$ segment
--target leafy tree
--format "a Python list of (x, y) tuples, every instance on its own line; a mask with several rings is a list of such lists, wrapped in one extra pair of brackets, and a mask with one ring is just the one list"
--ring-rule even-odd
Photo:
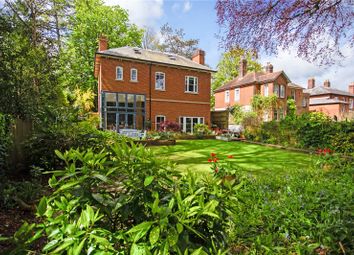
[(354, 29), (353, 24), (354, 16), (353, 1), (349, 0), (334, 0), (328, 1), (316, 0), (303, 0), (305, 1), (293, 0), (252, 1), (230, 0), (218, 0), (216, 6), (218, 22), (226, 31), (226, 35), (223, 39), (224, 44), (227, 48), (238, 46), (247, 49), (259, 51), (264, 50), (268, 53), (277, 53), (277, 49), (290, 49), (294, 46), (297, 50), (297, 55), (309, 61), (317, 61), (321, 64), (333, 64), (337, 56), (343, 56), (339, 46), (346, 43), (352, 48), (354, 45)]
[(293, 99), (291, 98), (287, 100), (287, 113), (286, 118), (290, 119), (294, 119), (296, 116), (296, 101)]
[[(261, 65), (257, 61), (257, 54), (253, 51), (247, 51), (243, 49), (239, 48), (235, 48), (223, 54), (219, 63), (218, 62), (217, 71), (218, 72), (213, 75), (212, 90), (213, 91), (225, 84), (233, 79), (238, 76), (239, 72), (239, 64), (242, 57), (245, 57), (247, 61), (247, 71), (251, 72), (254, 71), (259, 71), (262, 69)], [(214, 106), (215, 102), (214, 96), (211, 96), (211, 105)]]
[(278, 99), (276, 95), (266, 96), (258, 95), (253, 96), (251, 100), (251, 103), (252, 109), (256, 114), (260, 123), (264, 115), (265, 114), (269, 114), (277, 105), (277, 99)]
[(64, 52), (62, 60), (63, 75), (62, 80), (64, 85), (74, 89), (78, 87), (84, 90), (88, 89), (96, 91), (97, 85), (93, 75), (95, 53), (98, 47), (98, 37), (103, 34), (109, 39), (110, 48), (126, 46), (137, 46), (141, 45), (141, 40), (143, 32), (137, 26), (130, 24), (127, 12), (118, 6), (105, 6), (101, 0), (75, 0), (74, 13), (70, 20), (70, 32)]
[(141, 45), (143, 49), (158, 50), (159, 44), (159, 39), (156, 33), (153, 28), (149, 27), (145, 27), (144, 30), (144, 34), (142, 40), (142, 45)]
[(184, 56), (188, 58), (191, 58), (196, 49), (197, 49), (199, 41), (198, 39), (185, 39), (185, 34), (183, 29), (174, 29), (167, 23), (162, 26), (160, 31), (161, 35), (161, 42), (157, 47), (160, 51), (173, 53)]

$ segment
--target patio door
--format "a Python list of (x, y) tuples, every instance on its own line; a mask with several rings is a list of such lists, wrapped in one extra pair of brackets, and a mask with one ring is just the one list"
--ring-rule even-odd
[(180, 117), (180, 125), (182, 129), (183, 132), (189, 133), (193, 133), (193, 129), (196, 124), (204, 124), (204, 118), (202, 117)]
[(135, 114), (131, 113), (117, 113), (118, 127), (120, 129), (134, 129), (136, 128), (135, 121)]

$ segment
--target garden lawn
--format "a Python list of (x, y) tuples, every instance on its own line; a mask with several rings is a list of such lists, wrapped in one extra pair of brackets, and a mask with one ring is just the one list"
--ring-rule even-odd
[[(249, 144), (241, 142), (227, 142), (216, 140), (178, 140), (176, 146), (169, 146), (153, 147), (152, 149), (158, 157), (164, 158), (168, 159), (177, 164), (177, 169), (183, 171), (198, 171), (202, 173), (206, 173), (211, 172), (209, 160), (211, 153), (217, 153), (217, 158), (224, 162), (230, 162), (242, 167), (246, 171), (258, 175), (288, 174), (295, 169), (305, 170), (312, 166), (316, 156), (274, 148), (259, 145)], [(234, 158), (227, 158), (228, 155), (232, 155)]]

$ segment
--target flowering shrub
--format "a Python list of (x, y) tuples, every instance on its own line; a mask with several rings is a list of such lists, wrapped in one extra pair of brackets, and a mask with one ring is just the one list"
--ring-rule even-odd
[[(221, 161), (220, 160), (215, 153), (211, 153), (208, 162), (211, 163), (211, 167), (210, 167), (215, 177), (224, 177), (230, 175), (235, 175), (237, 170), (240, 168), (230, 162), (224, 163)], [(229, 155), (225, 158), (230, 159), (234, 158), (234, 156), (233, 155)]]
[(160, 126), (159, 131), (166, 131), (164, 132), (168, 131), (179, 132), (180, 130), (180, 125), (178, 123), (171, 121), (165, 120), (167, 121), (165, 121), (161, 123), (160, 122)]

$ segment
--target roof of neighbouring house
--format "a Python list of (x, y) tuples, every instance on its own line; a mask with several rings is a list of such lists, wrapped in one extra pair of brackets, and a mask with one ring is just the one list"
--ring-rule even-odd
[(334, 104), (348, 104), (348, 102), (341, 100), (340, 100), (336, 98), (310, 98), (309, 105), (317, 105)]
[(341, 90), (328, 87), (320, 86), (309, 89), (305, 89), (307, 90), (303, 91), (310, 94), (310, 96), (320, 95), (329, 94), (340, 95), (349, 96), (353, 96), (354, 98), (354, 94)]
[(294, 83), (288, 83), (288, 87), (296, 89), (304, 89), (302, 86)]
[(270, 73), (267, 73), (263, 71), (260, 72), (256, 72), (246, 73), (246, 75), (242, 77), (239, 76), (214, 91), (216, 92), (220, 92), (225, 90), (232, 89), (238, 87), (255, 83), (258, 84), (275, 81), (282, 73), (290, 83), (289, 79), (283, 71), (279, 71)]
[(176, 66), (185, 67), (185, 68), (201, 70), (211, 72), (216, 72), (207, 66), (199, 64), (183, 56), (171, 53), (167, 53), (158, 51), (156, 51), (134, 47), (125, 46), (120, 48), (114, 48), (102, 51), (98, 51), (97, 54), (128, 59), (132, 60), (148, 62), (158, 63)]

